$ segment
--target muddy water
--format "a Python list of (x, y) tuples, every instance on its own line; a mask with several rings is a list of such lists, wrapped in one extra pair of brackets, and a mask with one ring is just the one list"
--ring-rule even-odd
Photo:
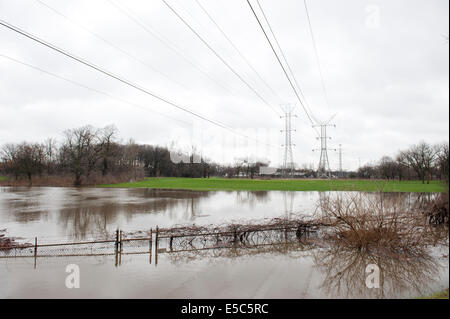
[(0, 188), (0, 229), (6, 228), (11, 236), (29, 238), (37, 237), (42, 239), (66, 237), (83, 239), (113, 231), (119, 227), (125, 231), (149, 229), (157, 226), (164, 227), (179, 224), (217, 224), (235, 221), (270, 218), (288, 215), (295, 211), (310, 213), (314, 211), (318, 193), (312, 192), (210, 192), (142, 189), (60, 188)]
[[(0, 298), (261, 298), (408, 298), (449, 287), (448, 248), (438, 247), (430, 248), (428, 258), (376, 258), (382, 273), (381, 288), (367, 288), (365, 267), (373, 262), (373, 256), (340, 249), (320, 248), (303, 243), (282, 246), (269, 246), (261, 248), (228, 248), (198, 252), (158, 254), (158, 260), (148, 254), (123, 254), (117, 263), (117, 256), (14, 258), (0, 258)], [(0, 229), (7, 229), (7, 234), (28, 241), (36, 236), (43, 242), (64, 241), (101, 237), (119, 228), (129, 231), (177, 225), (195, 224), (200, 225), (217, 224), (246, 220), (260, 220), (300, 213), (312, 215), (323, 192), (207, 192), (130, 189), (14, 188), (0, 188)], [(66, 266), (74, 263), (80, 267), (80, 289), (69, 289), (65, 287)], [(406, 202), (417, 200), (417, 195), (407, 194), (391, 196), (402, 196)]]

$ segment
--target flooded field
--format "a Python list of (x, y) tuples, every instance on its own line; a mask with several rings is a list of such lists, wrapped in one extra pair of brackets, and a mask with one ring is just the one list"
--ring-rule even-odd
[[(157, 255), (145, 248), (132, 253), (125, 244), (124, 252), (118, 255), (113, 248), (102, 256), (64, 256), (0, 258), (0, 298), (6, 298), (258, 298), (403, 298), (414, 297), (448, 288), (448, 246), (427, 247), (426, 254), (413, 258), (401, 256), (374, 256), (367, 252), (326, 245), (313, 235), (298, 240), (295, 234), (280, 236), (272, 232), (268, 242), (210, 249), (191, 249), (173, 249), (167, 240), (161, 240)], [(43, 243), (80, 241), (111, 236), (118, 227), (128, 233), (178, 225), (218, 225), (256, 220), (270, 220), (276, 217), (290, 218), (298, 214), (313, 215), (320, 199), (334, 193), (259, 191), (202, 192), (177, 190), (68, 188), (0, 188), (0, 229), (6, 229), (7, 236), (15, 237), (20, 242), (34, 242), (35, 237)], [(66, 267), (70, 264), (78, 265), (80, 270), (80, 289), (66, 289)], [(369, 288), (366, 284), (366, 266), (376, 263), (381, 271), (380, 288)], [(393, 197), (402, 199), (406, 206), (425, 195), (408, 193), (404, 194), (385, 194), (386, 199)], [(373, 193), (362, 196), (378, 196)]]

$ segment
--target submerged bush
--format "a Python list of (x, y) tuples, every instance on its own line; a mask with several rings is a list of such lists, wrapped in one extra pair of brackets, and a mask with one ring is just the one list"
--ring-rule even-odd
[(331, 225), (328, 234), (329, 238), (357, 249), (375, 249), (406, 250), (426, 244), (436, 242), (436, 230), (431, 227), (428, 222), (429, 218), (413, 203), (404, 200), (401, 196), (389, 195), (381, 193), (372, 194), (354, 193), (342, 193), (333, 198), (326, 196), (322, 197), (319, 203), (318, 211), (319, 217), (323, 222)]

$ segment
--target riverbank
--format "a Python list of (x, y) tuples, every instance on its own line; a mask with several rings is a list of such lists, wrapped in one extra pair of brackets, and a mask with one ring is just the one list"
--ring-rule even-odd
[(432, 295), (421, 297), (417, 299), (449, 299), (449, 290), (448, 288), (440, 292), (432, 294)]
[(148, 188), (171, 189), (200, 190), (238, 190), (261, 191), (277, 190), (282, 191), (371, 191), (394, 192), (444, 192), (448, 191), (448, 187), (444, 184), (438, 181), (431, 181), (430, 184), (424, 184), (420, 181), (400, 181), (368, 180), (360, 180), (342, 179), (334, 180), (298, 179), (288, 180), (272, 179), (268, 180), (254, 179), (244, 179), (210, 178), (206, 179), (198, 178), (147, 178), (140, 181), (126, 183), (108, 184), (98, 185), (98, 187), (117, 188)]
[[(30, 186), (37, 187), (74, 187), (74, 176), (69, 174), (64, 174), (62, 175), (45, 175), (33, 177), (31, 181), (23, 177), (23, 176), (17, 179), (11, 176), (0, 176), (0, 186), (21, 187), (25, 186), (26, 187)], [(84, 176), (82, 179), (82, 187), (92, 187), (99, 184), (114, 184), (121, 183), (135, 179), (144, 179), (143, 175), (138, 175), (127, 173), (109, 174), (105, 176), (98, 174), (92, 174), (87, 180)]]

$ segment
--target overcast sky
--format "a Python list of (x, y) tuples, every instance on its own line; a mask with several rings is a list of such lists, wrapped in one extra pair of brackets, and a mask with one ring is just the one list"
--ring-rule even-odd
[[(201, 9), (195, 0), (166, 0), (269, 105), (267, 105), (229, 69), (159, 0), (144, 1), (104, 0), (75, 1), (63, 0), (0, 0), (0, 19), (22, 29), (205, 117), (233, 128), (239, 135), (215, 126), (123, 84), (32, 41), (0, 25), (0, 143), (28, 141), (39, 142), (52, 136), (62, 141), (64, 130), (89, 124), (99, 128), (115, 123), (124, 142), (131, 138), (140, 143), (165, 145), (185, 149), (193, 145), (205, 155), (219, 162), (230, 163), (237, 157), (253, 155), (277, 165), (282, 161), (283, 121), (279, 116), (284, 103), (295, 105), (293, 122), (294, 162), (318, 167), (319, 153), (311, 150), (321, 146), (312, 127), (245, 0), (198, 0), (241, 52), (252, 68), (241, 57)], [(307, 2), (328, 99), (327, 104), (309, 31), (303, 0), (259, 0), (306, 99), (307, 105), (316, 121), (327, 121), (334, 113), (333, 126), (328, 128), (330, 149), (342, 144), (344, 169), (352, 169), (386, 155), (394, 155), (399, 150), (422, 140), (432, 143), (448, 141), (449, 127), (448, 0), (311, 0)], [(21, 61), (93, 89), (89, 90), (10, 60), (9, 57)], [(336, 169), (338, 165), (338, 152), (329, 151), (330, 165)], [(132, 15), (134, 20), (125, 15), (124, 11)], [(58, 15), (51, 7), (67, 17)]]

